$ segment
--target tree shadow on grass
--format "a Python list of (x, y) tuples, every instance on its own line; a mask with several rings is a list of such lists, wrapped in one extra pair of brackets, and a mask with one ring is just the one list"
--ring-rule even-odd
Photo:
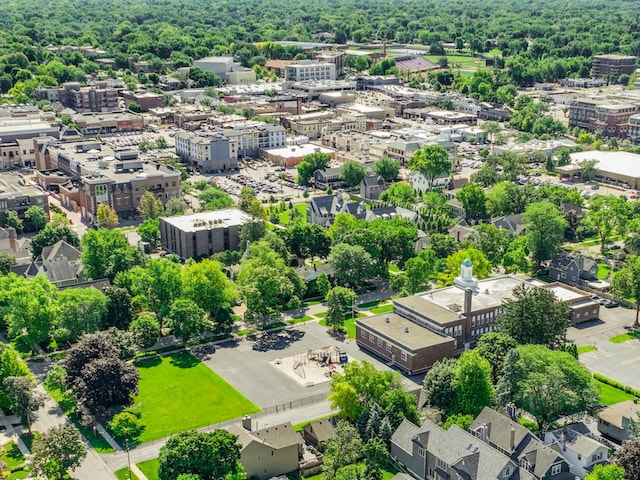
[(213, 344), (206, 344), (202, 345), (198, 345), (190, 348), (190, 352), (193, 356), (201, 361), (205, 361), (211, 359), (212, 355), (217, 351), (217, 346)]
[(150, 368), (155, 367), (161, 364), (162, 360), (160, 356), (154, 356), (154, 357), (141, 360), (135, 363), (136, 368)]
[(182, 353), (171, 355), (170, 360), (171, 364), (179, 368), (192, 368), (199, 364), (200, 360), (192, 355), (183, 351)]
[(327, 332), (328, 335), (337, 341), (344, 342), (346, 338), (346, 333), (343, 329), (339, 330), (328, 329)]

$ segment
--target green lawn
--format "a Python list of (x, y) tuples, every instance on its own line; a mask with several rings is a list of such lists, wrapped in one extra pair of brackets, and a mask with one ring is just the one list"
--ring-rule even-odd
[(128, 466), (124, 468), (119, 470), (115, 472), (115, 475), (118, 480), (139, 480), (139, 479), (132, 471), (130, 477), (129, 475), (129, 471)]
[(611, 273), (611, 268), (605, 263), (599, 263), (598, 266), (598, 271), (597, 275), (598, 279), (603, 280), (609, 277)]
[[(346, 333), (347, 338), (354, 339), (356, 336), (356, 329), (355, 322), (356, 318), (361, 318), (363, 316), (367, 316), (364, 314), (358, 313), (356, 317), (347, 318), (344, 323), (343, 329)], [(321, 326), (327, 327), (326, 321), (324, 319), (319, 322)]]
[(388, 263), (388, 268), (389, 272), (394, 273), (399, 273), (402, 271), (394, 264), (390, 263), (389, 265)]
[(334, 416), (334, 414), (329, 415), (323, 416), (318, 418), (293, 425), (293, 429), (297, 432), (302, 431), (305, 426), (313, 422), (330, 418)]
[(322, 303), (322, 300), (318, 300), (320, 299), (316, 300), (312, 300), (305, 302), (304, 303), (305, 306), (309, 306), (318, 305)]
[(76, 404), (72, 399), (67, 398), (58, 390), (48, 390), (49, 393), (54, 400), (58, 403), (60, 407), (82, 434), (89, 442), (92, 447), (99, 453), (111, 453), (115, 451), (104, 438), (100, 434), (85, 426), (80, 422), (76, 410)]
[[(298, 210), (302, 216), (302, 223), (306, 223), (306, 212), (307, 204), (303, 203), (294, 205), (294, 209)], [(289, 210), (288, 209), (284, 212), (279, 214), (279, 225), (288, 225), (290, 218)]]
[(617, 403), (628, 400), (632, 400), (635, 398), (634, 395), (606, 384), (598, 380), (595, 380), (598, 386), (599, 390), (599, 402), (603, 404), (608, 406)]
[(577, 348), (578, 355), (579, 354), (581, 354), (597, 350), (597, 347), (596, 347), (592, 345), (584, 345), (586, 346), (581, 346)]
[(373, 308), (372, 307), (371, 312), (375, 314), (379, 314), (391, 312), (393, 311), (393, 306), (394, 305), (390, 304), (389, 305), (385, 305), (378, 307)]
[(130, 410), (140, 414), (145, 429), (140, 438), (140, 442), (146, 442), (161, 438), (178, 432), (205, 426), (240, 417), (246, 414), (256, 412), (260, 409), (206, 366), (186, 351), (166, 356), (144, 360), (136, 364), (140, 374), (139, 391)]
[(138, 468), (142, 471), (149, 480), (159, 480), (158, 474), (159, 464), (158, 459), (154, 459), (146, 461), (137, 464)]
[(321, 312), (314, 315), (315, 317), (320, 318), (321, 318), (321, 319), (326, 317), (327, 313), (326, 310), (325, 312)]
[(635, 330), (616, 336), (609, 339), (610, 342), (615, 343), (622, 343), (632, 339), (636, 339), (640, 338), (640, 330)]
[(360, 308), (368, 309), (372, 307), (375, 307), (381, 303), (383, 303), (386, 301), (382, 300), (377, 300), (379, 301), (374, 301), (360, 304), (360, 305), (357, 306)]
[[(387, 465), (387, 467), (382, 470), (383, 476), (383, 480), (390, 480), (400, 471), (394, 467), (396, 466), (391, 465)], [(308, 477), (301, 477), (305, 480), (322, 480), (322, 474), (318, 474)], [(364, 466), (364, 462), (358, 462), (358, 465)]]
[(2, 445), (3, 453), (0, 457), (0, 461), (5, 462), (8, 470), (12, 470), (18, 467), (24, 463), (25, 459), (15, 443), (13, 442), (9, 442), (6, 444)]

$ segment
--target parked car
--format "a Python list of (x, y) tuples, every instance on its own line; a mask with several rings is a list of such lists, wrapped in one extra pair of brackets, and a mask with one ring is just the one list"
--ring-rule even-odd
[(593, 184), (591, 187), (592, 190), (597, 190), (599, 189), (599, 185), (597, 184)]
[(619, 306), (620, 305), (616, 302), (609, 300), (608, 299), (604, 305), (605, 308), (615, 308)]

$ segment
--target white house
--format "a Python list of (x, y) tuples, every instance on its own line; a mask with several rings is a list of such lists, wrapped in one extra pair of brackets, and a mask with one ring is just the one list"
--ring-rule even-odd
[(590, 437), (588, 428), (582, 424), (577, 424), (546, 432), (544, 440), (544, 443), (560, 453), (566, 458), (571, 465), (570, 472), (582, 479), (583, 479), (595, 465), (607, 463), (608, 457), (608, 447)]

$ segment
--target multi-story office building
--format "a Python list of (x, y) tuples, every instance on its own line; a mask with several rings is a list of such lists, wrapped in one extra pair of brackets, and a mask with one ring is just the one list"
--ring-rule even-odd
[(597, 105), (595, 111), (595, 117), (591, 120), (589, 130), (595, 133), (599, 133), (604, 137), (610, 137), (627, 138), (629, 127), (629, 118), (634, 114), (638, 113), (639, 109), (637, 105), (626, 104), (622, 105), (614, 105), (608, 104), (606, 105)]
[(332, 63), (335, 65), (336, 77), (341, 79), (344, 75), (344, 67), (345, 53), (341, 51), (331, 51), (329, 52), (324, 52), (320, 53), (316, 56), (316, 60), (320, 62), (327, 63)]
[(242, 125), (237, 125), (230, 129), (224, 129), (224, 135), (229, 138), (237, 140), (238, 144), (238, 155), (241, 157), (256, 157), (261, 149), (285, 147), (286, 143), (286, 129), (280, 125), (275, 125), (251, 126), (246, 128)]
[(232, 208), (175, 217), (160, 218), (161, 244), (164, 249), (179, 256), (183, 259), (206, 257), (218, 252), (237, 249), (240, 241), (239, 237), (242, 226), (251, 221), (251, 216), (238, 209)]
[(106, 112), (96, 113), (88, 112), (73, 116), (73, 120), (78, 126), (83, 135), (87, 137), (93, 137), (97, 135), (107, 135), (115, 133), (141, 131), (144, 127), (144, 120), (142, 116), (126, 112)]
[(47, 100), (51, 102), (59, 102), (66, 107), (70, 108), (78, 112), (91, 111), (110, 111), (118, 108), (118, 93), (117, 89), (108, 87), (107, 82), (103, 81), (88, 85), (83, 85), (78, 82), (72, 82), (64, 83), (62, 87), (50, 88), (40, 88), (36, 89), (36, 98), (39, 100)]
[(175, 142), (176, 152), (183, 161), (195, 166), (199, 169), (206, 172), (219, 171), (224, 171), (236, 168), (238, 163), (238, 140), (234, 138), (230, 138), (219, 132), (197, 135), (193, 133), (185, 131), (181, 131), (175, 135)]
[(635, 71), (637, 67), (636, 65), (637, 57), (633, 56), (611, 55), (597, 55), (593, 57), (592, 70), (592, 76), (599, 79), (610, 75), (615, 81), (622, 74), (626, 74), (631, 75)]
[(581, 99), (577, 99), (572, 101), (569, 108), (569, 128), (578, 127), (587, 130), (589, 130), (592, 119), (595, 118), (596, 110), (596, 106), (605, 103), (601, 100), (583, 98)]
[(20, 173), (15, 171), (0, 173), (0, 219), (4, 220), (8, 211), (12, 211), (17, 212), (20, 218), (24, 218), (25, 212), (32, 206), (37, 206), (49, 213), (48, 195), (40, 188), (29, 181)]
[(83, 217), (95, 222), (98, 204), (106, 204), (113, 208), (121, 219), (135, 216), (142, 196), (145, 192), (150, 191), (164, 204), (170, 199), (181, 195), (181, 173), (171, 166), (141, 159), (136, 151), (115, 150), (97, 141), (62, 144), (56, 142), (40, 145), (36, 149), (36, 162), (49, 168), (37, 171), (37, 179), (41, 187), (59, 191), (63, 205), (81, 212)]
[(300, 60), (297, 64), (287, 65), (285, 72), (285, 81), (295, 81), (332, 80), (336, 80), (336, 66), (334, 63), (324, 62), (316, 62), (309, 60)]
[(35, 166), (35, 154), (33, 141), (30, 139), (20, 139), (10, 142), (4, 142), (0, 143), (0, 169), (5, 170), (20, 167), (31, 167)]
[(636, 114), (629, 117), (629, 123), (628, 136), (631, 141), (634, 145), (640, 144), (640, 114)]

